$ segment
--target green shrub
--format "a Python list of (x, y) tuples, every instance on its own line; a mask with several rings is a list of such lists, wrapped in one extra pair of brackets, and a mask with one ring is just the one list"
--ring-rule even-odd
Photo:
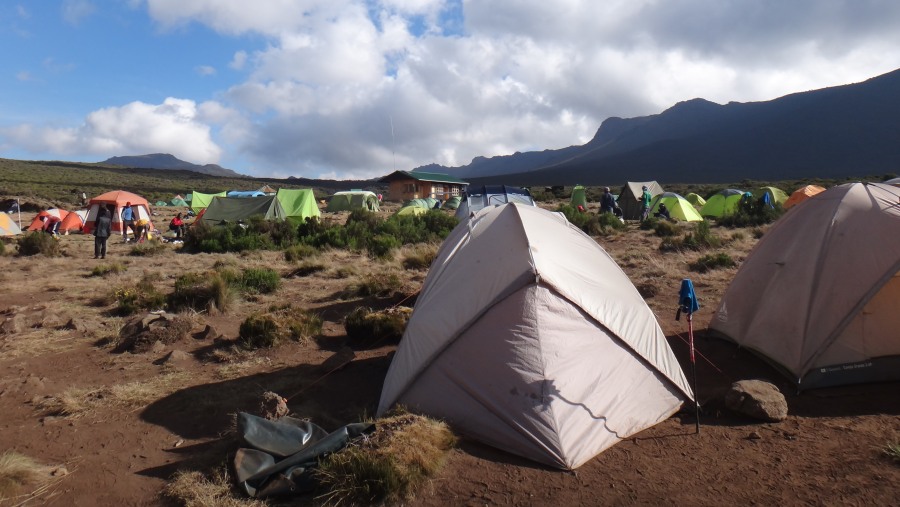
[(380, 259), (388, 259), (393, 257), (394, 250), (401, 246), (400, 240), (393, 236), (384, 234), (379, 234), (372, 237), (367, 246), (368, 251), (370, 256)]
[(234, 292), (231, 285), (222, 276), (218, 271), (210, 273), (189, 273), (176, 278), (174, 290), (168, 297), (168, 303), (171, 309), (175, 311), (190, 309), (201, 311), (205, 311), (213, 307), (222, 312), (227, 312), (234, 297)]
[(266, 268), (249, 268), (243, 271), (240, 281), (240, 289), (246, 293), (269, 293), (273, 292), (279, 288), (281, 284), (281, 278), (279, 272)]
[(167, 249), (165, 245), (160, 241), (156, 240), (142, 242), (131, 248), (129, 255), (134, 256), (153, 256), (165, 252)]
[(298, 244), (287, 247), (284, 252), (284, 257), (287, 262), (295, 262), (315, 256), (319, 254), (319, 250), (313, 246), (306, 244)]
[(6, 246), (4, 241), (0, 240), (0, 256), (2, 256), (6, 254)]
[(26, 234), (18, 240), (18, 254), (21, 256), (31, 256), (39, 254), (49, 257), (54, 257), (62, 255), (58, 237), (46, 233), (41, 231), (33, 231)]
[(678, 234), (678, 230), (676, 226), (671, 222), (664, 220), (658, 220), (653, 229), (656, 235), (662, 237), (667, 237), (674, 236)]
[(265, 314), (258, 313), (251, 315), (240, 325), (239, 336), (239, 342), (244, 346), (251, 349), (264, 348), (271, 348), (279, 345), (285, 340), (291, 340), (301, 342), (306, 342), (322, 332), (322, 319), (314, 314), (302, 309), (287, 305), (279, 307), (273, 307)]
[(656, 217), (649, 217), (642, 222), (640, 222), (639, 227), (641, 230), (655, 230), (656, 226), (660, 223), (660, 219)]
[(403, 286), (403, 282), (397, 274), (391, 273), (374, 273), (365, 275), (358, 283), (350, 287), (347, 293), (350, 297), (356, 296), (363, 297), (371, 296), (382, 297), (388, 297), (397, 293)]
[(120, 287), (114, 290), (113, 297), (116, 304), (116, 310), (119, 315), (130, 315), (142, 310), (155, 310), (162, 309), (166, 302), (166, 296), (156, 289), (152, 277), (144, 277), (133, 287)]
[(659, 247), (659, 251), (675, 251), (692, 250), (697, 251), (709, 248), (716, 248), (721, 246), (721, 240), (712, 232), (708, 221), (704, 220), (700, 222), (696, 222), (695, 230), (686, 234), (682, 238), (671, 236), (664, 237)]
[(90, 277), (91, 276), (95, 277), (98, 276), (104, 277), (111, 274), (119, 274), (126, 271), (127, 267), (123, 264), (118, 262), (114, 262), (106, 264), (100, 264), (94, 267), (91, 271)]
[(382, 344), (388, 341), (400, 341), (413, 309), (405, 307), (396, 307), (381, 311), (374, 311), (369, 308), (357, 307), (346, 316), (344, 323), (348, 338), (358, 345), (372, 346)]
[(567, 204), (559, 205), (557, 211), (563, 213), (569, 222), (578, 227), (587, 234), (596, 236), (598, 235), (605, 236), (619, 230), (624, 230), (627, 226), (613, 214), (609, 213), (602, 213), (598, 215), (580, 211), (575, 207)]
[(735, 213), (717, 219), (717, 223), (722, 226), (733, 228), (738, 227), (759, 226), (773, 222), (779, 218), (785, 211), (780, 204), (770, 206), (753, 199), (742, 201)]
[(726, 268), (734, 267), (736, 264), (729, 254), (723, 253), (718, 253), (716, 254), (704, 255), (695, 262), (690, 265), (690, 270), (703, 273), (713, 269)]

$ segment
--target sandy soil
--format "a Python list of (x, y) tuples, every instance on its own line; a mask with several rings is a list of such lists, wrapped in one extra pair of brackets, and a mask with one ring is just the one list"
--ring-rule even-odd
[[(322, 336), (308, 344), (291, 344), (217, 362), (204, 359), (213, 347), (211, 339), (186, 338), (162, 349), (141, 354), (116, 353), (111, 345), (125, 320), (114, 314), (106, 296), (117, 288), (130, 286), (147, 274), (160, 274), (157, 286), (170, 292), (176, 275), (205, 271), (221, 260), (243, 266), (268, 266), (286, 275), (295, 267), (275, 251), (238, 255), (181, 254), (173, 244), (161, 256), (128, 257), (131, 246), (112, 240), (107, 261), (92, 260), (92, 237), (72, 234), (61, 239), (68, 257), (0, 257), (0, 321), (17, 313), (28, 321), (26, 328), (0, 338), (0, 451), (13, 450), (66, 470), (26, 505), (169, 505), (159, 493), (175, 471), (221, 467), (234, 444), (228, 436), (234, 412), (255, 409), (262, 391), (272, 390), (288, 398), (291, 411), (330, 429), (374, 413), (394, 344), (357, 350), (354, 361), (331, 374), (321, 364), (347, 343), (341, 319), (356, 306), (383, 308), (399, 303), (402, 297), (341, 300), (337, 295), (363, 273), (398, 272), (406, 279), (405, 293), (415, 294), (426, 272), (402, 270), (398, 261), (383, 263), (338, 251), (323, 260), (329, 268), (311, 276), (286, 278), (279, 292), (238, 302), (226, 315), (194, 314), (195, 331), (210, 323), (226, 340), (236, 338), (240, 322), (252, 312), (283, 301), (316, 311), (325, 321)], [(883, 446), (900, 438), (900, 385), (893, 383), (795, 393), (785, 380), (760, 359), (725, 342), (705, 337), (705, 325), (736, 268), (694, 274), (687, 266), (701, 254), (660, 254), (658, 237), (633, 228), (623, 234), (598, 239), (645, 294), (687, 373), (687, 323), (674, 321), (676, 295), (682, 278), (693, 278), (702, 308), (695, 318), (700, 400), (705, 400), (735, 380), (753, 378), (770, 379), (787, 397), (791, 415), (782, 423), (759, 423), (733, 415), (712, 403), (704, 410), (700, 434), (695, 434), (693, 407), (615, 446), (572, 473), (551, 469), (464, 439), (441, 474), (411, 505), (508, 505), (733, 504), (900, 505), (900, 467), (881, 455)], [(42, 405), (76, 389), (95, 392), (85, 409), (73, 415), (47, 415)], [(737, 260), (744, 258), (756, 241), (750, 231), (714, 230), (731, 241), (727, 249)], [(91, 269), (103, 262), (125, 264), (125, 272), (105, 277), (91, 276)], [(165, 361), (172, 350), (186, 351), (187, 359)], [(174, 209), (160, 209), (159, 225), (166, 224)], [(18, 497), (0, 505), (18, 505), (28, 497)], [(77, 329), (63, 328), (71, 318)]]

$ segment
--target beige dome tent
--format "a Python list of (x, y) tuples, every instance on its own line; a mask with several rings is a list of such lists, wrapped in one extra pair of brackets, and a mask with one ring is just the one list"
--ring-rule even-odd
[(396, 403), (449, 422), (460, 432), (502, 450), (557, 467), (574, 469), (620, 440), (669, 418), (693, 394), (651, 310), (618, 265), (597, 243), (558, 214), (533, 206), (511, 203), (482, 209), (455, 228), (443, 243), (431, 267), (385, 381), (378, 410), (382, 414)]
[(771, 360), (802, 388), (809, 388), (862, 382), (900, 379), (900, 204), (900, 189), (882, 184), (853, 183), (838, 186), (812, 197), (779, 220), (763, 237), (745, 261), (728, 288), (710, 325), (711, 329)]

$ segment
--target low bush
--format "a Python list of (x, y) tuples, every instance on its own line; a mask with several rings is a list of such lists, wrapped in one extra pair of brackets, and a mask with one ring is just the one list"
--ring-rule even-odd
[(403, 257), (402, 264), (405, 269), (414, 270), (427, 270), (430, 266), (436, 257), (438, 249), (438, 245), (433, 244), (417, 246), (408, 251)]
[(355, 441), (343, 449), (324, 458), (316, 471), (316, 478), (325, 492), (318, 498), (328, 505), (387, 505), (402, 504), (411, 499), (444, 465), (451, 449), (456, 445), (456, 438), (445, 423), (414, 414), (398, 413), (375, 421), (376, 427), (374, 432), (366, 438)]
[(251, 315), (241, 323), (239, 333), (239, 343), (248, 349), (269, 348), (276, 347), (285, 340), (305, 342), (322, 332), (322, 321), (320, 317), (305, 310), (287, 305), (279, 307), (270, 308), (267, 313), (258, 313)]
[(174, 311), (181, 311), (189, 309), (200, 311), (207, 311), (213, 308), (224, 313), (228, 311), (234, 298), (235, 294), (231, 284), (217, 271), (209, 273), (188, 273), (177, 278), (175, 282), (174, 290), (168, 297), (168, 305)]
[(46, 233), (41, 231), (32, 231), (19, 238), (17, 244), (18, 254), (21, 256), (31, 256), (39, 254), (49, 257), (62, 256), (62, 251), (60, 247), (58, 237)]
[(287, 247), (284, 252), (285, 261), (290, 262), (297, 262), (315, 256), (319, 254), (319, 250), (310, 245), (304, 244), (298, 244)]
[(160, 254), (167, 250), (166, 246), (161, 241), (155, 240), (152, 240), (137, 244), (130, 249), (129, 255), (134, 256), (152, 256)]
[(674, 236), (678, 234), (678, 228), (672, 222), (665, 220), (658, 220), (653, 229), (656, 235), (660, 237), (669, 237)]
[(113, 274), (119, 274), (127, 270), (127, 268), (124, 264), (117, 262), (114, 262), (106, 264), (100, 264), (94, 267), (91, 271), (90, 276), (94, 277), (98, 276), (103, 277)]
[(610, 213), (606, 213), (594, 214), (580, 211), (575, 207), (567, 204), (559, 205), (557, 211), (563, 213), (569, 222), (578, 227), (587, 234), (595, 236), (606, 236), (616, 231), (624, 230), (627, 226), (617, 217)]
[(705, 220), (700, 222), (696, 222), (695, 230), (686, 234), (682, 237), (669, 236), (664, 237), (658, 249), (665, 252), (691, 250), (697, 251), (721, 246), (721, 241), (716, 235), (712, 233), (709, 222)]
[(404, 307), (396, 307), (374, 312), (371, 308), (357, 307), (345, 317), (344, 324), (348, 339), (358, 346), (372, 346), (399, 341), (402, 336), (412, 312), (412, 308)]
[(287, 276), (292, 277), (305, 277), (327, 270), (327, 266), (325, 264), (316, 262), (303, 262)]
[(703, 273), (713, 269), (726, 268), (734, 267), (736, 264), (730, 255), (723, 253), (717, 253), (703, 256), (690, 265), (690, 270)]
[(130, 315), (143, 310), (158, 310), (164, 308), (166, 301), (166, 296), (157, 289), (153, 283), (153, 279), (148, 277), (143, 277), (134, 287), (120, 287), (114, 290), (113, 296), (116, 306), (117, 313), (121, 315)]
[(716, 219), (719, 225), (731, 228), (742, 227), (759, 226), (773, 222), (783, 215), (784, 211), (780, 204), (771, 206), (752, 199), (743, 201), (738, 207), (735, 213)]
[(349, 286), (343, 293), (344, 298), (363, 297), (375, 296), (376, 297), (389, 297), (397, 294), (403, 286), (403, 282), (397, 274), (381, 272), (382, 273), (372, 273), (365, 275), (356, 283)]
[(240, 278), (239, 288), (242, 292), (249, 293), (261, 293), (265, 294), (275, 292), (281, 285), (281, 278), (279, 272), (266, 268), (249, 268), (244, 270)]

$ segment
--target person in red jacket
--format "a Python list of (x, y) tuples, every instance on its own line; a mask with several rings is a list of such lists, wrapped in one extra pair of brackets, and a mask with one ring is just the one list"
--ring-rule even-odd
[(61, 224), (60, 218), (53, 216), (41, 216), (40, 219), (43, 223), (42, 230), (47, 233), (56, 236), (58, 235), (58, 230)]
[(185, 226), (182, 218), (182, 214), (178, 213), (171, 221), (169, 225), (170, 230), (174, 231), (176, 234), (176, 239), (182, 239), (183, 234)]

